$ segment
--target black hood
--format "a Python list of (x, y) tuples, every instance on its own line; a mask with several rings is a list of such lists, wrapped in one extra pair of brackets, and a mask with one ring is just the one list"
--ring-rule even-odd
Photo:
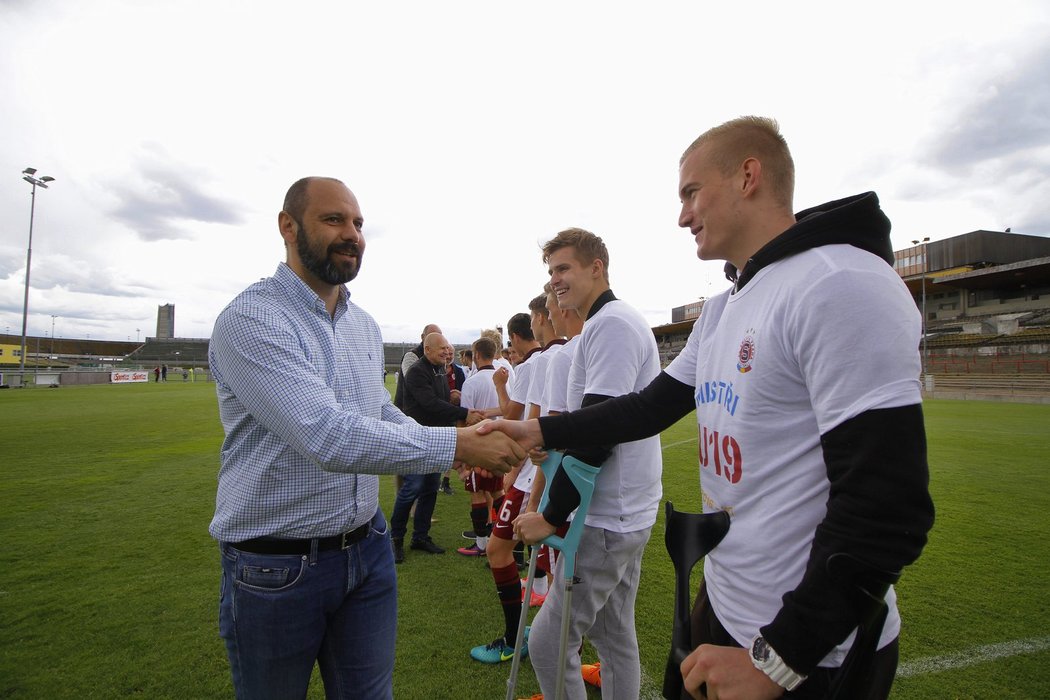
[(848, 244), (877, 255), (892, 266), (894, 257), (889, 235), (892, 224), (880, 207), (877, 195), (873, 191), (830, 202), (796, 213), (796, 224), (769, 242), (747, 260), (741, 275), (732, 264), (727, 263), (725, 269), (727, 278), (740, 289), (762, 268), (774, 262), (800, 252), (825, 245)]

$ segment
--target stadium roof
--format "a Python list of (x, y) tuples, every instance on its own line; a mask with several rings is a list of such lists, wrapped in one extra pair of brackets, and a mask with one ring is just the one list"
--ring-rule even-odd
[(997, 288), (1015, 288), (1022, 285), (1028, 286), (1045, 285), (1050, 278), (1050, 256), (976, 269), (972, 269), (960, 272), (948, 271), (955, 274), (928, 275), (930, 282), (937, 287), (944, 287), (974, 289)]

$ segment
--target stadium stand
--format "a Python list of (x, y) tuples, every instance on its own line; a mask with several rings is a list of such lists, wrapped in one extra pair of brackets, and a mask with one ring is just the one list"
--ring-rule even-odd
[[(927, 241), (895, 252), (895, 267), (925, 316), (925, 342), (922, 347), (926, 395), (1039, 400), (1050, 404), (1050, 274), (1050, 237), (980, 230), (938, 241)], [(143, 343), (41, 338), (27, 338), (26, 367), (149, 369), (164, 363), (171, 368), (207, 368), (208, 339), (149, 338)], [(704, 298), (671, 309), (672, 322), (652, 328), (664, 367), (683, 350), (696, 319), (703, 313)], [(394, 372), (413, 343), (384, 343), (384, 364), (388, 372)], [(0, 334), (0, 346), (17, 347), (21, 337)], [(0, 368), (17, 365), (17, 358), (10, 352), (0, 356)]]
[(166, 364), (170, 367), (206, 367), (208, 363), (208, 349), (209, 339), (174, 338), (168, 339), (152, 338), (147, 338), (146, 342), (131, 353), (125, 359), (125, 364), (129, 366), (137, 365), (148, 366), (159, 364)]

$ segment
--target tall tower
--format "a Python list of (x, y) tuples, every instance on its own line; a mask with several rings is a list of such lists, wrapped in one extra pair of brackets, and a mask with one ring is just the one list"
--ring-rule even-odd
[(174, 304), (169, 304), (158, 306), (157, 326), (156, 339), (171, 339), (175, 337), (174, 331), (175, 321), (175, 309)]

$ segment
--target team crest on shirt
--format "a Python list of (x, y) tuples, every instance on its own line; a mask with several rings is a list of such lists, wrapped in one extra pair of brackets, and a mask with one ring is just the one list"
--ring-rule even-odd
[(755, 342), (753, 337), (754, 329), (748, 329), (738, 351), (738, 359), (737, 368), (739, 372), (743, 374), (751, 371), (755, 355)]

